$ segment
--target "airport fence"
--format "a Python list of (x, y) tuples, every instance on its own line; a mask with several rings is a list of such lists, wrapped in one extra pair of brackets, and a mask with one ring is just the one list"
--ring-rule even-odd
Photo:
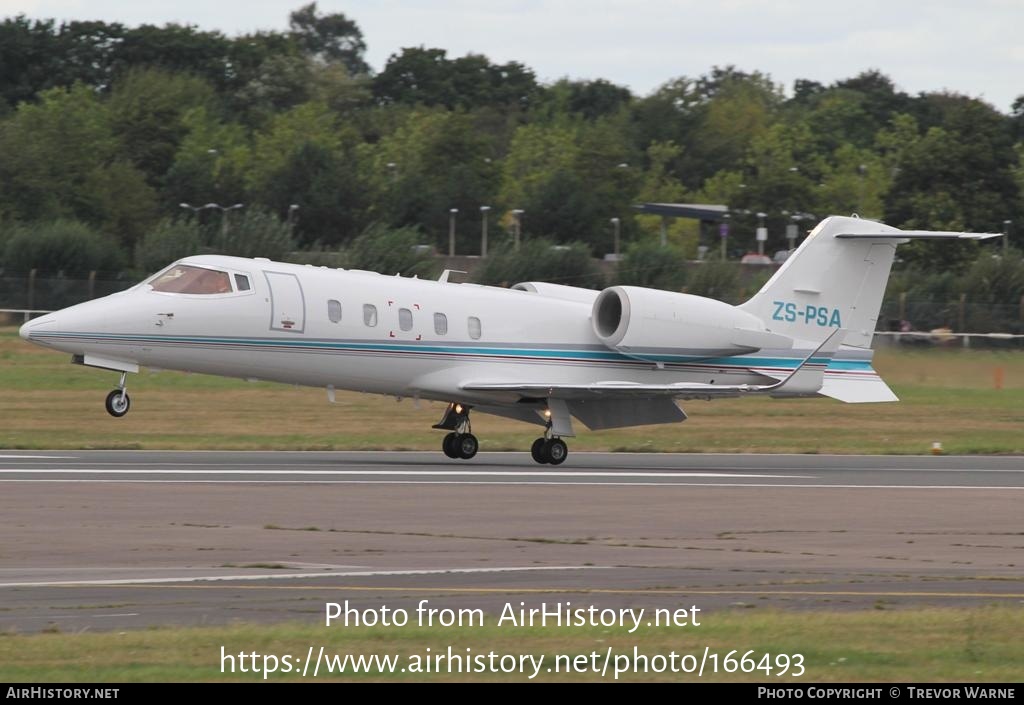
[(117, 278), (101, 277), (99, 272), (89, 272), (79, 275), (48, 277), (38, 277), (34, 273), (12, 276), (0, 276), (0, 309), (9, 309), (45, 311), (54, 310), (111, 294), (128, 288), (137, 282), (128, 278)]

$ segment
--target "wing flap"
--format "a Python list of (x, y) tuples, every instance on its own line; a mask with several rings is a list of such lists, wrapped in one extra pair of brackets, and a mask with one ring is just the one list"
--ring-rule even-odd
[(568, 402), (568, 407), (571, 414), (591, 430), (602, 430), (647, 425), (678, 423), (686, 420), (687, 416), (670, 397), (623, 399), (582, 399)]

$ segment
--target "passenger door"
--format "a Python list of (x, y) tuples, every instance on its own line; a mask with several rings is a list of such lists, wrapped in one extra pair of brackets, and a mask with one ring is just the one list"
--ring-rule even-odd
[(280, 331), (299, 333), (304, 333), (305, 315), (305, 306), (303, 290), (296, 274), (264, 271), (270, 291), (271, 314), (270, 329)]

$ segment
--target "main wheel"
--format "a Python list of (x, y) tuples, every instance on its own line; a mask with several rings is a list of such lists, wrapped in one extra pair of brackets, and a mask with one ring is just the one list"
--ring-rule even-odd
[(553, 465), (558, 465), (564, 462), (568, 454), (568, 449), (566, 443), (560, 439), (556, 438), (550, 440), (545, 444), (544, 455), (548, 462)]
[(456, 446), (458, 437), (456, 433), (452, 432), (444, 437), (442, 444), (442, 450), (447, 457), (454, 459), (458, 459), (460, 456)]
[(465, 434), (461, 434), (455, 444), (459, 454), (462, 459), (470, 459), (476, 455), (478, 451), (478, 441), (474, 435), (469, 433)]
[(541, 464), (545, 464), (548, 462), (543, 453), (543, 448), (546, 442), (546, 439), (542, 437), (535, 440), (531, 447), (531, 455), (535, 462)]
[(108, 394), (106, 398), (105, 405), (107, 412), (118, 419), (128, 413), (130, 406), (130, 398), (125, 390), (115, 389)]

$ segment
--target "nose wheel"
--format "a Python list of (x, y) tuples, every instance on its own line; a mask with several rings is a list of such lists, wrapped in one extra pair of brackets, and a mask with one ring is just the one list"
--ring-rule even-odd
[(112, 416), (118, 418), (122, 417), (128, 413), (130, 406), (130, 399), (126, 391), (120, 389), (116, 389), (107, 394), (105, 405), (107, 412)]
[(125, 387), (126, 374), (122, 373), (120, 380), (118, 389), (112, 390), (107, 396), (105, 402), (105, 407), (108, 413), (115, 418), (119, 418), (125, 416), (128, 412), (130, 408), (130, 398)]

